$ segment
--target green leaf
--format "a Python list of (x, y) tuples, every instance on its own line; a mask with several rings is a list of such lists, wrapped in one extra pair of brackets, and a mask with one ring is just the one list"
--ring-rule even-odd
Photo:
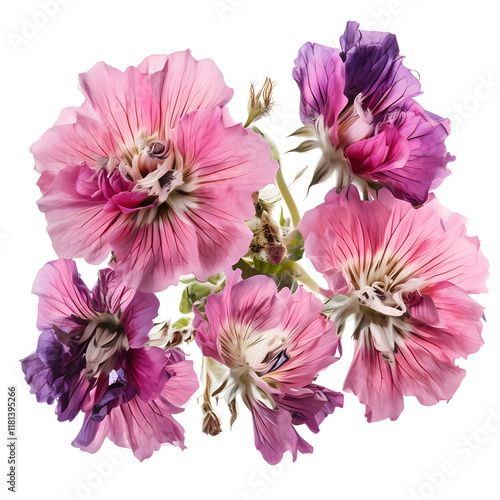
[(303, 257), (304, 251), (304, 242), (303, 237), (298, 230), (294, 230), (294, 236), (291, 242), (287, 246), (287, 252), (289, 260), (295, 261), (299, 261)]
[(189, 298), (188, 287), (185, 287), (183, 291), (180, 304), (179, 307), (180, 312), (184, 314), (188, 314), (192, 312), (193, 309), (192, 304)]
[(179, 319), (170, 327), (173, 329), (182, 329), (186, 327), (190, 324), (190, 322), (189, 318), (183, 317)]

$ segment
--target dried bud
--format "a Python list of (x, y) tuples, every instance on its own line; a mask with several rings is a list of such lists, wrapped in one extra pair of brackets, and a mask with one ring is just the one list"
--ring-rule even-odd
[(193, 329), (189, 324), (189, 320), (184, 318), (172, 325), (168, 321), (160, 324), (156, 324), (150, 334), (150, 340), (147, 345), (152, 346), (160, 347), (165, 350), (169, 350), (179, 346), (184, 342), (190, 343), (194, 338), (194, 333)]
[(260, 223), (253, 232), (254, 234), (249, 249), (249, 256), (256, 255), (269, 261), (272, 265), (276, 265), (280, 264), (286, 252), (286, 248), (283, 242), (280, 226), (272, 220), (267, 211), (261, 210), (258, 219)]
[(272, 100), (272, 94), (275, 84), (269, 77), (266, 77), (264, 84), (260, 90), (256, 93), (254, 84), (251, 84), (250, 89), (250, 95), (247, 107), (248, 111), (248, 118), (245, 127), (247, 127), (254, 122), (269, 114), (274, 104)]
[(215, 413), (212, 408), (210, 404), (206, 403), (202, 404), (202, 409), (204, 416), (202, 427), (202, 432), (209, 435), (214, 436), (218, 435), (222, 431), (221, 426), (221, 422), (219, 418)]

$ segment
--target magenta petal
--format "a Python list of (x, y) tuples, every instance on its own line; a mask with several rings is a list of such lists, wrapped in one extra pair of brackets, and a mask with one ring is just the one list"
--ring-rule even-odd
[(125, 363), (125, 372), (127, 375), (127, 381), (137, 389), (139, 398), (146, 402), (150, 399), (157, 396), (165, 384), (166, 380), (166, 375), (164, 369), (167, 359), (164, 351), (158, 347), (146, 347), (148, 348), (129, 349), (126, 354)]
[(436, 116), (431, 116), (414, 101), (410, 100), (398, 111), (399, 115), (393, 125), (382, 127), (383, 132), (388, 127), (395, 130), (391, 134), (399, 144), (404, 154), (400, 153), (394, 156), (398, 159), (398, 163), (384, 162), (367, 172), (369, 179), (386, 187), (392, 192), (395, 197), (408, 201), (414, 205), (420, 205), (426, 201), (429, 190), (437, 187), (450, 172), (447, 168), (447, 163), (452, 159), (447, 152), (444, 142), (449, 133), (449, 121)]
[[(262, 455), (265, 460), (272, 465), (278, 464), (282, 459), (285, 452), (290, 451), (295, 462), (299, 445), (297, 433), (292, 425), (290, 412), (282, 409), (270, 409), (259, 402), (254, 401), (251, 408), (252, 412), (254, 429), (255, 445)], [(312, 447), (306, 451), (299, 450), (307, 453), (312, 451)], [(302, 445), (302, 449), (306, 448)]]
[(143, 292), (138, 290), (134, 290), (135, 294), (123, 314), (121, 320), (128, 334), (129, 343), (131, 348), (136, 348), (141, 347), (149, 341), (148, 335), (153, 327), (153, 321), (157, 316), (160, 303), (158, 299), (154, 294)]

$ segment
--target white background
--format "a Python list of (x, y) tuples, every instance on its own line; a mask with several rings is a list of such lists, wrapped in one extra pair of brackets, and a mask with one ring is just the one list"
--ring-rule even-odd
[[(1, 265), (2, 383), (0, 389), (6, 415), (7, 385), (18, 386), (18, 499), (190, 498), (244, 500), (319, 498), (392, 500), (500, 498), (500, 376), (498, 322), (498, 225), (500, 80), (497, 12), (492, 1), (478, 0), (466, 4), (450, 0), (325, 1), (201, 0), (188, 2), (67, 0), (56, 3), (57, 11), (44, 18), (38, 0), (5, 3), (2, 19), (1, 140)], [(80, 421), (58, 423), (52, 406), (37, 403), (25, 384), (18, 360), (34, 351), (38, 335), (35, 324), (37, 300), (30, 292), (35, 273), (46, 262), (56, 258), (45, 230), (45, 222), (35, 203), (39, 196), (29, 147), (56, 120), (62, 107), (79, 105), (83, 100), (77, 89), (77, 75), (101, 60), (122, 70), (141, 61), (145, 56), (191, 48), (195, 58), (213, 58), (236, 93), (229, 107), (235, 119), (245, 121), (249, 81), (262, 82), (267, 75), (276, 81), (276, 115), (264, 128), (274, 135), (283, 150), (292, 149), (298, 142), (285, 137), (298, 127), (298, 89), (290, 74), (300, 45), (310, 41), (336, 47), (347, 20), (359, 20), (361, 28), (395, 32), (407, 66), (419, 72), (424, 94), (417, 99), (426, 109), (453, 119), (452, 134), (446, 144), (458, 160), (450, 166), (453, 173), (436, 192), (442, 203), (469, 218), (469, 233), (481, 238), (483, 251), (491, 263), (488, 295), (477, 298), (486, 308), (485, 345), (467, 361), (459, 361), (468, 373), (452, 401), (427, 408), (408, 398), (399, 421), (368, 424), (364, 418), (364, 408), (353, 395), (346, 395), (345, 407), (326, 419), (318, 436), (301, 429), (302, 434), (315, 448), (315, 452), (275, 467), (268, 466), (254, 447), (251, 421), (244, 411), (230, 432), (225, 412), (225, 431), (216, 439), (200, 434), (201, 412), (194, 399), (179, 419), (186, 429), (186, 451), (166, 446), (141, 464), (127, 451), (107, 442), (96, 455), (85, 454), (69, 444), (79, 431)], [(320, 375), (320, 382), (339, 391), (353, 352), (350, 338), (345, 338), (343, 359)], [(303, 211), (322, 201), (325, 186), (315, 187), (304, 201), (310, 170), (293, 191)], [(313, 152), (309, 155), (284, 155), (284, 174), (290, 182), (301, 167), (316, 160)], [(162, 317), (177, 316), (175, 290), (162, 295)], [(0, 489), (6, 492), (7, 448), (0, 445)], [(94, 284), (96, 268), (78, 263), (89, 286)], [(26, 23), (30, 21), (43, 25), (29, 32)], [(0, 427), (6, 431), (6, 417), (2, 416)]]

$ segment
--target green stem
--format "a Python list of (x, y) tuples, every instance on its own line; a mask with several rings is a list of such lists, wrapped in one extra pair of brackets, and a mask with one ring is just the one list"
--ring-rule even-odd
[(309, 288), (312, 292), (324, 295), (321, 291), (319, 286), (314, 280), (306, 271), (301, 265), (294, 261), (288, 261), (286, 264), (286, 268), (290, 271), (293, 277), (298, 281)]
[(280, 165), (278, 171), (276, 175), (276, 182), (285, 203), (290, 213), (294, 227), (297, 227), (299, 223), (301, 218), (298, 209), (285, 181), (282, 170)]

